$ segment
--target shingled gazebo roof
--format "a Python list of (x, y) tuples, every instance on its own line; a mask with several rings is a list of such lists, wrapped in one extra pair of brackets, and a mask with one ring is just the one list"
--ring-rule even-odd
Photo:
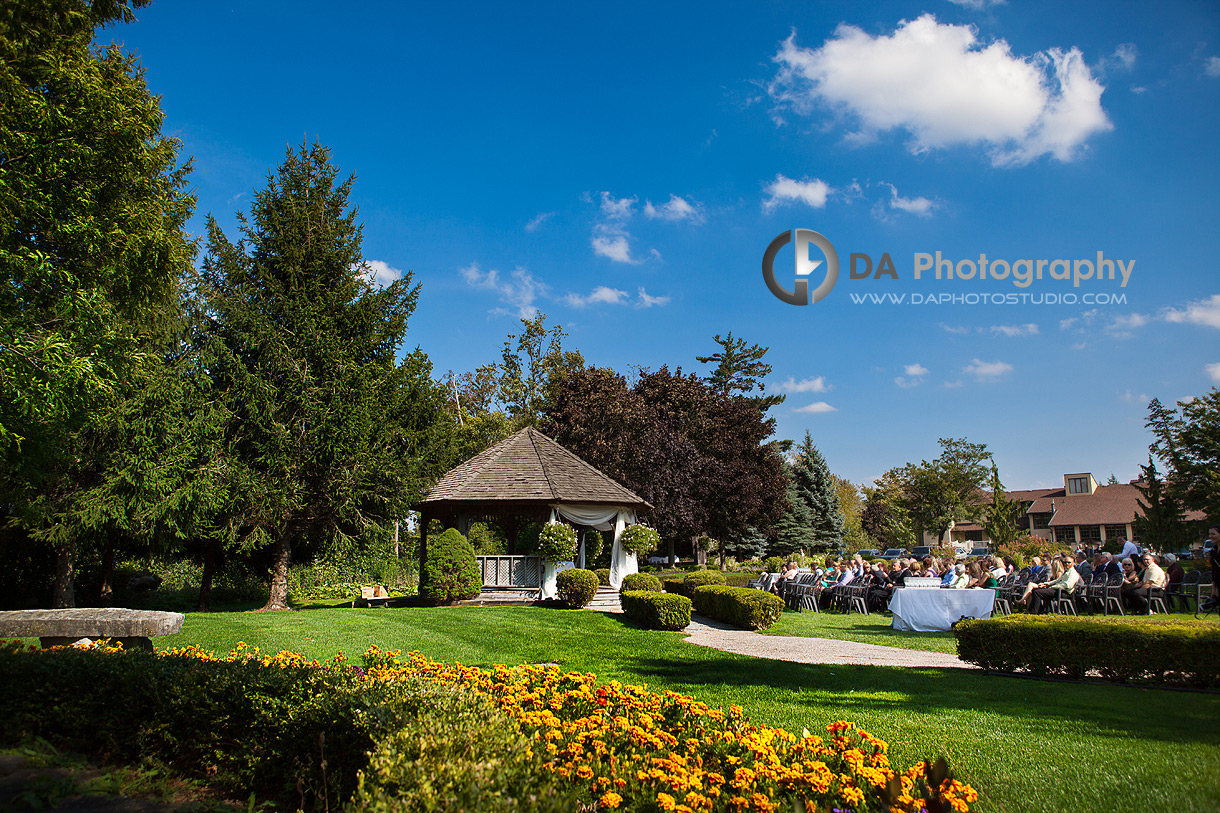
[(452, 469), (428, 493), (419, 508), (434, 509), (456, 508), (460, 505), (481, 504), (489, 508), (514, 504), (574, 503), (620, 505), (629, 508), (652, 508), (647, 502), (533, 427), (526, 427), (508, 438)]

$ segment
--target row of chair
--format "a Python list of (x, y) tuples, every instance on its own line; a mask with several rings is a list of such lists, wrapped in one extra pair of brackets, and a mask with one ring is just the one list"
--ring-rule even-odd
[[(1089, 580), (1081, 579), (1073, 590), (1058, 589), (1049, 606), (1052, 613), (1075, 616), (1081, 612), (1126, 615), (1123, 600), (1123, 576), (1098, 571)], [(1210, 573), (1191, 571), (1183, 582), (1164, 588), (1154, 588), (1149, 591), (1147, 611), (1150, 615), (1154, 611), (1168, 614), (1176, 603), (1180, 603), (1183, 612), (1190, 612), (1190, 602), (1194, 601), (1196, 613), (1199, 606), (1211, 594), (1212, 578)], [(1015, 603), (1023, 596), (1033, 576), (1028, 567), (1003, 577), (997, 588), (993, 615), (1010, 614)]]

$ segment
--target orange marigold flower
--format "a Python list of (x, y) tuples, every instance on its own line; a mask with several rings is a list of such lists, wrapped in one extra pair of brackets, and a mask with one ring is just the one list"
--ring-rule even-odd
[(676, 799), (671, 795), (663, 792), (658, 794), (656, 800), (658, 807), (663, 810), (672, 811), (676, 806)]
[(599, 804), (603, 807), (610, 808), (617, 808), (622, 802), (622, 797), (617, 793), (611, 791), (602, 795), (599, 800)]

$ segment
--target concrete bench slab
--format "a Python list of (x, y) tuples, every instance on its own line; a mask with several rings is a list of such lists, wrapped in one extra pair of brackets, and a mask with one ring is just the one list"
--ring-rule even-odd
[(127, 648), (152, 649), (150, 638), (178, 633), (186, 617), (180, 613), (112, 608), (70, 608), (9, 611), (0, 611), (0, 637), (39, 637), (43, 647), (73, 644), (84, 639), (110, 638), (118, 640)]

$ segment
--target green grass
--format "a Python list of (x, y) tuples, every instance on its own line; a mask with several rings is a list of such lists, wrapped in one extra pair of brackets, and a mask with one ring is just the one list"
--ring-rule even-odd
[[(526, 608), (345, 609), (318, 605), (300, 612), (191, 614), (178, 635), (154, 640), (159, 647), (190, 644), (225, 652), (241, 641), (273, 652), (284, 648), (323, 658), (342, 651), (356, 657), (369, 645), (420, 651), (435, 659), (484, 666), (500, 663), (546, 662), (612, 679), (690, 694), (714, 705), (742, 704), (752, 720), (797, 731), (815, 731), (838, 719), (848, 719), (890, 742), (894, 763), (902, 766), (943, 753), (959, 776), (983, 793), (978, 811), (1127, 811), (1133, 809), (1220, 810), (1220, 783), (1211, 780), (1220, 772), (1220, 696), (1131, 687), (1056, 683), (982, 674), (976, 671), (794, 664), (739, 656), (684, 643), (682, 634), (643, 631), (616, 617), (592, 612)], [(808, 613), (785, 615), (778, 634), (817, 634), (879, 643), (886, 636), (880, 627), (859, 626), (865, 619), (827, 615), (820, 620)]]
[(952, 632), (930, 632), (922, 633), (897, 631), (890, 628), (891, 616), (883, 613), (872, 613), (868, 615), (805, 611), (800, 613), (785, 611), (777, 623), (764, 633), (772, 635), (827, 638), (911, 649), (951, 653), (956, 653), (956, 643)]

